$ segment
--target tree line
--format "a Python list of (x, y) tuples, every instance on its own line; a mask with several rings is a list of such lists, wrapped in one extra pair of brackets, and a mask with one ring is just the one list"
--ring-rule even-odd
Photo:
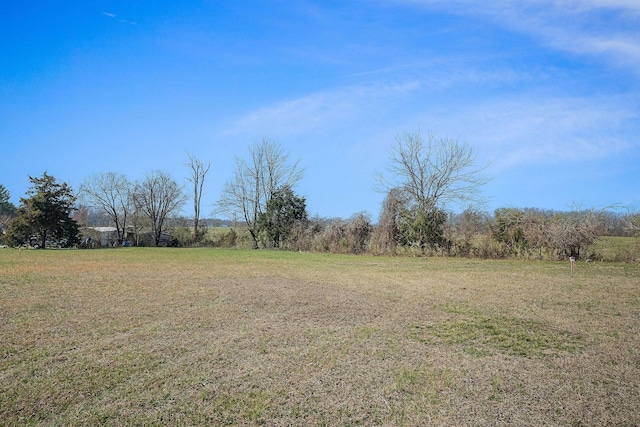
[[(240, 234), (246, 231), (251, 247), (348, 253), (400, 254), (404, 253), (486, 257), (529, 256), (582, 257), (585, 249), (604, 234), (638, 234), (639, 215), (632, 213), (623, 215), (589, 209), (576, 209), (570, 212), (553, 212), (534, 209), (500, 208), (490, 215), (477, 208), (482, 204), (481, 189), (489, 180), (472, 147), (455, 139), (424, 136), (419, 131), (400, 133), (390, 151), (387, 168), (375, 176), (376, 189), (386, 194), (376, 224), (366, 213), (358, 213), (349, 219), (309, 219), (305, 199), (294, 192), (304, 173), (299, 160), (293, 162), (279, 144), (266, 138), (250, 146), (246, 158), (237, 157), (232, 175), (224, 184), (219, 198), (215, 204), (215, 213), (242, 225), (228, 230), (213, 241), (201, 216), (201, 200), (210, 165), (187, 152), (191, 195), (167, 173), (160, 171), (147, 172), (142, 180), (132, 182), (124, 174), (112, 172), (97, 173), (84, 179), (77, 193), (45, 172), (42, 177), (29, 177), (31, 187), (17, 208), (9, 203), (8, 191), (0, 184), (0, 235), (5, 244), (16, 246), (28, 244), (41, 247), (53, 244), (64, 247), (83, 245), (80, 225), (87, 224), (89, 212), (102, 214), (105, 222), (116, 229), (115, 245), (140, 244), (163, 245), (171, 234), (171, 243), (182, 246), (207, 245), (233, 246), (238, 244)], [(189, 224), (176, 220), (188, 199), (193, 201), (194, 215)], [(465, 207), (462, 213), (453, 213), (451, 206)]]

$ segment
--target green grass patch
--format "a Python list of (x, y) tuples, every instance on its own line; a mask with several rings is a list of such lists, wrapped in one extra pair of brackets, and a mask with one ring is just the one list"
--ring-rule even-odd
[[(465, 319), (446, 321), (431, 325), (412, 327), (411, 335), (415, 338), (425, 342), (434, 343), (436, 339), (450, 346), (457, 346), (465, 353), (479, 357), (494, 355), (496, 352), (513, 356), (528, 357), (544, 357), (570, 355), (584, 350), (584, 341), (581, 335), (567, 331), (561, 330), (541, 321), (502, 316), (496, 316), (490, 317), (477, 314)], [(463, 310), (457, 309), (458, 314)]]
[(636, 262), (640, 261), (640, 238), (632, 237), (605, 236), (601, 238), (588, 248), (586, 256), (595, 258), (595, 260), (613, 261), (620, 262)]

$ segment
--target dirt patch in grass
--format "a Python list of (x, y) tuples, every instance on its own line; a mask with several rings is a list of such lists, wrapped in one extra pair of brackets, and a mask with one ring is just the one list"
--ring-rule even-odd
[(640, 423), (640, 337), (640, 283), (638, 267), (594, 264), (582, 267), (571, 277), (565, 264), (340, 256), (253, 251), (133, 249), (86, 251), (3, 251), (0, 260), (0, 425), (429, 425), (636, 425)]

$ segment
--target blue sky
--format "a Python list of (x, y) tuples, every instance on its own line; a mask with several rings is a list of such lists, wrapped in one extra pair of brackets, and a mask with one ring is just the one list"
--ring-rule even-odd
[(84, 178), (96, 172), (122, 172), (135, 181), (151, 170), (169, 171), (176, 180), (187, 185), (186, 151), (212, 164), (205, 188), (202, 212), (211, 213), (224, 182), (232, 176), (236, 156), (245, 157), (249, 146), (265, 137), (277, 142), (305, 167), (305, 176), (295, 191), (306, 198), (310, 215), (344, 218), (365, 210), (376, 220), (384, 195), (375, 191), (374, 173), (384, 170), (397, 134), (414, 130), (460, 140), (473, 146), (493, 179), (483, 190), (488, 212), (498, 207), (533, 207), (564, 210), (576, 203), (597, 208), (618, 204), (638, 208), (640, 203), (640, 2), (636, 0), (496, 0), (491, 2), (464, 0), (315, 1), (311, 0), (217, 1), (50, 1), (3, 2), (0, 10), (0, 182), (9, 190), (16, 205), (29, 186), (28, 176), (41, 176), (44, 170), (77, 189)]

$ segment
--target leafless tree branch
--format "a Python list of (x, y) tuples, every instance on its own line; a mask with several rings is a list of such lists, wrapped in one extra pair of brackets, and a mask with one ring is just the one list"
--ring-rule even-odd
[(285, 186), (292, 188), (303, 177), (303, 171), (299, 166), (299, 161), (289, 163), (288, 154), (284, 152), (278, 143), (263, 138), (261, 142), (249, 147), (249, 160), (236, 159), (236, 167), (233, 177), (224, 184), (220, 198), (216, 204), (218, 212), (225, 214), (231, 218), (239, 216), (243, 219), (247, 226), (256, 246), (258, 241), (255, 229), (258, 217), (265, 211), (267, 203), (276, 190)]
[(98, 210), (105, 212), (116, 228), (118, 236), (118, 244), (122, 244), (125, 234), (128, 219), (133, 210), (132, 197), (132, 192), (133, 188), (132, 184), (125, 175), (119, 173), (110, 172), (93, 175), (83, 181), (79, 193), (81, 199), (85, 200), (87, 204)]
[(477, 156), (472, 147), (455, 139), (437, 138), (429, 133), (426, 141), (418, 131), (413, 133), (405, 132), (396, 137), (396, 143), (390, 153), (390, 161), (385, 174), (379, 173), (375, 177), (377, 190), (387, 192), (393, 189), (399, 189), (405, 193), (408, 200), (416, 205), (424, 212), (438, 208), (443, 209), (454, 202), (461, 205), (481, 202), (480, 188), (490, 180), (484, 173), (486, 168), (476, 166)]
[(188, 179), (193, 185), (194, 220), (194, 236), (197, 241), (199, 237), (199, 223), (201, 208), (201, 201), (203, 192), (203, 188), (206, 176), (210, 169), (210, 162), (207, 162), (206, 167), (203, 162), (190, 153), (187, 152), (189, 162), (187, 164), (191, 171), (191, 175)]

